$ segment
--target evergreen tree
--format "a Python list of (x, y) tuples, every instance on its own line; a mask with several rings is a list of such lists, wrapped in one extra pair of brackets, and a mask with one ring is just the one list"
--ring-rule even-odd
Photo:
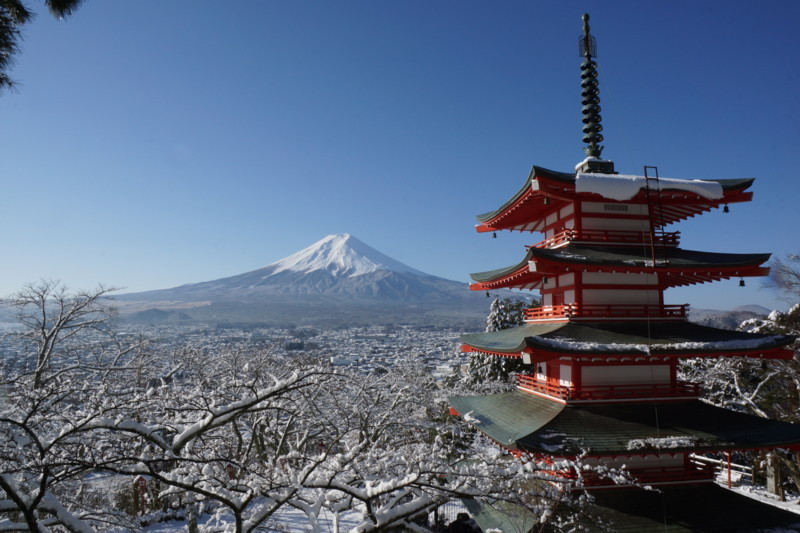
[[(509, 358), (475, 352), (470, 354), (462, 383), (468, 386), (497, 384), (507, 387), (511, 387), (513, 374), (519, 371), (521, 367), (521, 360), (517, 358)], [(531, 305), (524, 300), (508, 298), (495, 298), (492, 303), (486, 319), (486, 332), (498, 331), (518, 326), (524, 324), (524, 309)]]
[(486, 332), (498, 331), (515, 327), (524, 323), (524, 309), (530, 305), (522, 299), (501, 298), (495, 298), (491, 304), (490, 311), (486, 319)]
[[(31, 21), (34, 15), (22, 0), (0, 0), (0, 93), (14, 87), (14, 83), (9, 76), (7, 72), (12, 65), (15, 54), (19, 51), (19, 42), (21, 38), (21, 30), (23, 26)], [(44, 0), (48, 10), (54, 17), (63, 18), (72, 14), (84, 0)]]

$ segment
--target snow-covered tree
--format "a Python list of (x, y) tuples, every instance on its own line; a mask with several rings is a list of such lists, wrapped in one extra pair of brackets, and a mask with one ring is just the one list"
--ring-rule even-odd
[[(44, 280), (27, 285), (10, 297), (2, 301), (3, 306), (9, 308), (21, 329), (16, 335), (26, 351), (22, 355), (26, 367), (31, 369), (34, 377), (33, 387), (39, 387), (52, 375), (53, 359), (60, 358), (65, 362), (57, 367), (61, 370), (91, 363), (87, 359), (96, 357), (98, 348), (102, 349), (104, 364), (115, 360), (105, 357), (109, 348), (118, 350), (116, 362), (126, 356), (129, 350), (140, 347), (138, 342), (124, 347), (115, 341), (111, 324), (117, 312), (106, 296), (117, 289), (100, 286), (94, 290), (71, 292), (67, 286), (57, 281)], [(103, 336), (104, 343), (98, 342), (99, 336)]]
[[(470, 354), (461, 382), (465, 386), (469, 387), (510, 388), (512, 374), (518, 371), (521, 363), (516, 359), (505, 358), (492, 355), (475, 352)], [(496, 298), (492, 302), (486, 321), (486, 332), (497, 331), (514, 327), (524, 324), (524, 309), (531, 306), (524, 299)]]
[(788, 254), (784, 261), (777, 257), (772, 260), (770, 275), (770, 282), (773, 288), (779, 291), (783, 299), (793, 302), (800, 300), (800, 254)]
[[(788, 347), (794, 350), (794, 356), (788, 360), (757, 360), (745, 358), (724, 358), (690, 359), (682, 362), (678, 370), (681, 379), (703, 383), (704, 399), (715, 405), (764, 417), (796, 423), (800, 422), (800, 342), (796, 341)], [(739, 330), (754, 333), (800, 335), (800, 304), (795, 304), (786, 312), (774, 311), (766, 317), (746, 320), (739, 325)], [(773, 267), (773, 279), (784, 291), (785, 295), (800, 298), (799, 272), (786, 264), (779, 261)], [(774, 464), (779, 464), (795, 490), (800, 490), (800, 468), (797, 455), (790, 450), (772, 450), (771, 455)], [(750, 454), (756, 470), (760, 470), (767, 461), (765, 456)], [(776, 266), (779, 272), (775, 274)]]
[[(39, 375), (35, 370), (29, 372), (7, 363), (1, 373), (0, 386), (3, 396), (0, 406), (0, 531), (45, 531), (58, 524), (70, 531), (93, 531), (92, 524), (102, 529), (109, 524), (127, 525), (128, 519), (112, 505), (112, 501), (100, 490), (92, 489), (89, 476), (100, 471), (97, 467), (106, 460), (108, 450), (96, 445), (100, 442), (99, 433), (118, 423), (124, 426), (132, 421), (123, 414), (134, 410), (142, 395), (126, 385), (126, 375), (115, 375), (111, 380), (108, 370), (115, 367), (114, 361), (99, 360), (97, 366), (77, 365), (59, 361), (45, 381), (37, 382)], [(133, 363), (132, 357), (124, 362), (116, 358), (118, 372), (126, 374), (125, 363)], [(135, 371), (136, 364), (130, 364), (129, 371)]]
[(247, 532), (268, 526), (287, 505), (305, 512), (311, 531), (321, 531), (320, 512), (356, 511), (363, 517), (357, 531), (376, 531), (394, 527), (415, 530), (415, 517), (455, 497), (483, 497), (516, 503), (541, 514), (563, 496), (550, 488), (521, 496), (515, 487), (549, 478), (549, 474), (480, 444), (456, 419), (443, 420), (444, 405), (434, 382), (412, 365), (374, 375), (334, 371), (322, 365), (282, 360), (266, 353), (217, 352), (187, 349), (171, 355), (161, 368), (172, 374), (148, 387), (83, 368), (70, 367), (33, 388), (33, 373), (23, 373), (1, 384), (8, 395), (0, 410), (0, 529), (34, 531), (57, 527), (84, 532), (118, 526), (135, 530), (136, 524), (114, 505), (106, 488), (108, 474), (128, 486), (141, 474), (159, 488), (151, 507), (190, 506), (227, 518), (205, 530)]
[[(680, 366), (680, 377), (685, 380), (704, 383), (704, 399), (716, 405), (764, 417), (794, 422), (800, 422), (800, 343), (796, 342), (788, 347), (795, 350), (795, 356), (789, 360), (757, 360), (745, 358), (725, 358), (691, 359), (682, 362)], [(785, 313), (774, 311), (766, 318), (745, 320), (738, 328), (742, 331), (767, 334), (789, 334), (798, 335), (800, 331), (800, 305), (796, 305)]]
[[(42, 317), (37, 324), (48, 324), (52, 314), (73, 316), (75, 327), (54, 338), (45, 364), (19, 365), (5, 360), (0, 382), (0, 531), (91, 531), (118, 528), (135, 532), (141, 525), (124, 511), (119, 498), (130, 494), (135, 478), (148, 481), (147, 510), (182, 510), (215, 514), (220, 519), (203, 524), (204, 531), (247, 532), (274, 527), (279, 513), (288, 507), (304, 512), (311, 531), (322, 531), (321, 513), (358, 513), (362, 519), (355, 531), (420, 530), (417, 517), (454, 498), (478, 498), (507, 503), (541, 516), (550, 516), (554, 507), (569, 509), (572, 498), (551, 481), (552, 464), (545, 470), (488, 446), (458, 418), (446, 416), (445, 392), (415, 361), (366, 375), (356, 370), (334, 369), (312, 357), (280, 357), (268, 350), (184, 347), (159, 353), (142, 349), (118, 349), (105, 335), (82, 337), (93, 327), (95, 314), (69, 314), (74, 300), (65, 293), (55, 306), (33, 304)], [(39, 347), (32, 337), (13, 337), (25, 346)]]
[(498, 297), (492, 301), (489, 313), (486, 319), (486, 332), (497, 331), (514, 327), (524, 323), (524, 309), (531, 306), (525, 300), (506, 298), (501, 299)]
[[(689, 359), (681, 363), (680, 374), (682, 379), (704, 383), (705, 399), (717, 405), (765, 417), (800, 423), (800, 343), (796, 342), (788, 347), (795, 351), (794, 357), (786, 361), (767, 361), (738, 358)], [(800, 304), (796, 304), (787, 312), (773, 311), (768, 317), (746, 320), (739, 325), (738, 330), (754, 333), (800, 335)], [(779, 292), (781, 298), (790, 301), (800, 301), (800, 255), (788, 255), (785, 261), (774, 258), (771, 267), (771, 286)]]

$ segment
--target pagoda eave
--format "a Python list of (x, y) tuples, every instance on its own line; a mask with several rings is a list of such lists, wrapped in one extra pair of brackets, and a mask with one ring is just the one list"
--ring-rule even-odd
[(508, 352), (488, 349), (468, 344), (462, 344), (459, 350), (463, 353), (481, 353), (505, 358), (516, 359), (524, 358), (528, 355), (532, 364), (566, 358), (587, 361), (593, 361), (602, 360), (608, 362), (623, 360), (630, 360), (637, 362), (690, 358), (748, 357), (749, 358), (775, 360), (791, 360), (794, 355), (793, 350), (782, 347), (772, 347), (767, 349), (711, 350), (684, 350), (674, 351), (660, 350), (648, 352), (640, 349), (590, 352), (586, 351), (580, 351), (556, 350), (531, 346)]
[(600, 457), (708, 452), (797, 446), (800, 436), (800, 426), (728, 410), (696, 400), (661, 403), (656, 406), (645, 404), (596, 404), (566, 405), (519, 391), (487, 396), (462, 396), (449, 398), (450, 404), (457, 413), (468, 413), (478, 429), (500, 444), (534, 454), (538, 453), (560, 457), (573, 457), (587, 452)]
[(470, 286), (471, 290), (493, 290), (502, 288), (531, 289), (541, 288), (543, 278), (573, 272), (591, 272), (651, 274), (659, 275), (659, 289), (717, 281), (734, 277), (760, 277), (769, 275), (770, 269), (761, 265), (769, 260), (770, 254), (726, 254), (699, 252), (671, 247), (657, 250), (655, 261), (648, 254), (647, 246), (640, 249), (630, 246), (620, 246), (601, 249), (596, 246), (585, 246), (573, 243), (560, 248), (544, 248), (530, 247), (522, 261), (512, 266), (470, 275), (474, 281)]
[(711, 357), (730, 356), (773, 359), (791, 359), (793, 352), (786, 347), (797, 339), (791, 335), (767, 335), (725, 330), (682, 321), (633, 321), (629, 322), (536, 322), (500, 331), (462, 335), (462, 343), (472, 351), (497, 354), (507, 357), (520, 357), (524, 354), (530, 354), (532, 362), (565, 357), (572, 358), (598, 358), (602, 360), (616, 357), (649, 358)]
[[(771, 268), (757, 266), (744, 268), (736, 267), (721, 268), (717, 266), (704, 269), (691, 269), (679, 267), (637, 267), (630, 265), (600, 265), (592, 267), (591, 272), (651, 274), (659, 274), (660, 282), (656, 287), (650, 286), (646, 288), (658, 288), (662, 289), (714, 282), (733, 278), (756, 277), (764, 277), (769, 275)], [(501, 277), (492, 280), (477, 282), (470, 284), (470, 290), (477, 291), (504, 289), (534, 290), (542, 288), (542, 282), (545, 277), (578, 271), (587, 272), (588, 268), (580, 269), (564, 265), (542, 264), (537, 261), (537, 272), (531, 272), (526, 266)], [(599, 286), (595, 288), (604, 288)]]
[(469, 353), (473, 352), (507, 358), (519, 358), (523, 357), (524, 350), (519, 352), (506, 352), (494, 351), (481, 348), (477, 348), (467, 344), (462, 344), (459, 349), (461, 353)]
[(721, 184), (722, 196), (718, 198), (709, 198), (688, 191), (665, 188), (660, 191), (649, 191), (642, 189), (630, 198), (623, 200), (618, 200), (593, 192), (576, 192), (576, 175), (557, 172), (534, 166), (524, 185), (513, 197), (497, 210), (477, 216), (476, 232), (482, 233), (506, 230), (513, 231), (542, 231), (546, 217), (568, 203), (591, 202), (616, 203), (634, 203), (645, 204), (649, 203), (648, 195), (657, 194), (658, 212), (653, 221), (659, 227), (692, 217), (724, 205), (752, 201), (753, 193), (745, 190), (753, 183), (754, 179), (732, 180), (708, 180)]
[(614, 349), (607, 351), (585, 351), (555, 350), (551, 348), (538, 348), (533, 339), (524, 353), (531, 353), (531, 359), (535, 361), (544, 361), (565, 358), (595, 360), (599, 358), (605, 360), (623, 358), (634, 358), (634, 360), (643, 360), (694, 358), (745, 357), (762, 359), (789, 360), (793, 358), (794, 351), (780, 347), (772, 347), (764, 349), (680, 349), (676, 350), (660, 349), (654, 349), (650, 351), (640, 348), (635, 348), (627, 350), (621, 349)]
[(548, 274), (541, 272), (530, 272), (526, 266), (524, 270), (520, 270), (496, 280), (484, 282), (478, 282), (470, 284), (469, 288), (473, 291), (494, 290), (503, 288), (525, 290), (532, 290), (541, 288), (542, 280)]

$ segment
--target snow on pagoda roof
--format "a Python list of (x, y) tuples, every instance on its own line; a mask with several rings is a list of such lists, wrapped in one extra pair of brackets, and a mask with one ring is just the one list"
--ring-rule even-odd
[[(475, 283), (472, 290), (483, 290), (490, 287), (485, 284), (494, 284), (498, 287), (520, 287), (531, 283), (531, 278), (568, 270), (569, 265), (588, 265), (619, 270), (656, 271), (662, 275), (667, 286), (678, 286), (706, 282), (733, 276), (764, 276), (769, 271), (759, 266), (769, 260), (770, 253), (740, 254), (695, 251), (671, 247), (658, 250), (655, 267), (649, 249), (629, 246), (587, 246), (570, 244), (564, 247), (553, 249), (530, 247), (522, 261), (514, 265), (489, 271), (469, 274)], [(536, 272), (530, 272), (529, 262), (536, 263)]]
[(794, 341), (795, 336), (758, 334), (720, 329), (688, 322), (663, 321), (639, 322), (591, 322), (532, 323), (494, 332), (461, 335), (461, 340), (475, 350), (496, 353), (519, 354), (523, 351), (557, 353), (561, 355), (585, 356), (590, 355), (673, 356), (687, 356), (714, 353), (745, 355), (756, 355), (782, 348)]
[(695, 483), (675, 485), (660, 485), (656, 491), (646, 487), (635, 487), (593, 491), (593, 500), (586, 510), (587, 514), (601, 516), (618, 531), (655, 531), (672, 533), (697, 531), (784, 532), (796, 531), (800, 517), (792, 511), (777, 507), (774, 502), (760, 501), (749, 495), (742, 494), (713, 483)]
[(678, 190), (693, 193), (705, 198), (713, 200), (721, 199), (723, 195), (723, 188), (719, 181), (673, 179), (667, 178), (649, 179), (643, 176), (615, 174), (585, 173), (578, 173), (575, 179), (575, 189), (577, 193), (594, 193), (608, 199), (620, 201), (630, 200), (643, 189), (650, 189), (655, 191), (672, 190)]
[(663, 403), (654, 408), (654, 404), (596, 404), (566, 405), (519, 391), (487, 396), (462, 396), (449, 398), (450, 405), (462, 416), (469, 415), (479, 430), (506, 447), (536, 453), (575, 456), (587, 451), (591, 454), (606, 455), (626, 455), (658, 452), (705, 451), (783, 446), (797, 443), (800, 438), (800, 426), (727, 410), (696, 400)]
[[(533, 165), (530, 173), (523, 186), (507, 201), (498, 209), (477, 216), (479, 231), (493, 231), (499, 229), (515, 229), (525, 231), (532, 231), (528, 226), (531, 221), (544, 217), (551, 210), (556, 208), (556, 202), (551, 206), (543, 205), (543, 199), (549, 195), (566, 198), (582, 192), (624, 196), (627, 201), (641, 191), (643, 186), (640, 182), (645, 177), (602, 174), (583, 174), (558, 172)], [(749, 201), (753, 194), (743, 192), (753, 184), (754, 178), (739, 179), (686, 180), (662, 178), (659, 190), (695, 194), (694, 198), (683, 199), (679, 212), (672, 213), (673, 208), (668, 205), (664, 207), (664, 223), (671, 223), (707, 211), (720, 204)], [(580, 176), (590, 176), (582, 186), (597, 190), (578, 191), (577, 186)], [(591, 178), (592, 176), (610, 176), (614, 179)], [(655, 188), (655, 183), (651, 182), (651, 188)]]

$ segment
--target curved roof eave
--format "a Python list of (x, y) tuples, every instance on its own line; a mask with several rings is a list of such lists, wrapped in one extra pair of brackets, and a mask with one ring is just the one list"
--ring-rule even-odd
[(677, 248), (667, 248), (663, 250), (663, 255), (657, 258), (656, 268), (651, 265), (652, 260), (648, 256), (649, 250), (632, 247), (592, 247), (571, 244), (561, 248), (554, 249), (530, 247), (522, 261), (514, 265), (493, 270), (469, 274), (471, 278), (476, 283), (494, 282), (527, 268), (529, 262), (537, 258), (553, 263), (561, 263), (591, 265), (601, 265), (607, 267), (618, 267), (622, 269), (648, 269), (657, 270), (665, 268), (682, 269), (712, 270), (721, 268), (756, 267), (768, 261), (771, 253), (739, 254), (696, 251)]
[[(651, 250), (634, 247), (595, 247), (570, 244), (564, 247), (555, 249), (541, 248), (530, 248), (527, 255), (527, 260), (543, 259), (561, 263), (567, 263), (601, 265), (625, 267), (648, 267), (647, 263), (652, 261), (649, 255)], [(765, 253), (744, 254), (708, 252), (689, 250), (678, 248), (665, 248), (657, 252), (657, 268), (663, 267), (686, 268), (708, 268), (750, 266), (759, 265), (769, 260), (771, 254)], [(667, 264), (659, 264), (663, 261)]]
[(522, 261), (514, 265), (489, 271), (474, 273), (470, 273), (470, 278), (474, 281), (479, 283), (491, 281), (513, 274), (523, 268), (527, 268), (532, 255), (532, 248), (528, 250), (528, 251)]
[(460, 414), (469, 418), (481, 432), (508, 448), (560, 456), (575, 456), (588, 450), (592, 455), (641, 455), (702, 450), (706, 451), (796, 445), (800, 436), (800, 426), (716, 407), (697, 400), (663, 403), (655, 409), (652, 404), (588, 404), (568, 406), (519, 391), (485, 396), (458, 396), (448, 398), (452, 407)]
[(474, 348), (481, 348), (492, 352), (513, 354), (521, 352), (529, 346), (528, 339), (555, 331), (567, 325), (566, 323), (531, 323), (512, 328), (491, 332), (461, 335), (462, 342)]
[(576, 356), (608, 355), (655, 356), (675, 356), (712, 353), (758, 353), (784, 348), (797, 338), (791, 335), (758, 334), (720, 329), (687, 322), (666, 321), (642, 322), (636, 321), (620, 322), (574, 322), (557, 322), (530, 323), (501, 331), (461, 335), (462, 342), (475, 349), (498, 353), (517, 354), (527, 350), (560, 353)]
[(569, 184), (574, 184), (575, 180), (575, 174), (558, 172), (540, 167), (534, 165), (528, 177), (521, 188), (507, 201), (499, 208), (493, 211), (475, 216), (480, 223), (486, 223), (501, 214), (516, 202), (523, 196), (530, 191), (531, 183), (538, 177), (548, 178), (552, 180)]
[[(481, 224), (485, 224), (500, 215), (514, 204), (523, 196), (530, 191), (531, 182), (538, 177), (545, 178), (554, 181), (574, 186), (576, 178), (576, 173), (567, 173), (555, 171), (534, 165), (528, 177), (522, 187), (507, 201), (500, 207), (493, 211), (477, 215), (476, 218)], [(711, 179), (702, 181), (710, 181), (719, 183), (724, 192), (737, 191), (743, 191), (750, 187), (756, 178), (742, 178), (740, 179)]]

